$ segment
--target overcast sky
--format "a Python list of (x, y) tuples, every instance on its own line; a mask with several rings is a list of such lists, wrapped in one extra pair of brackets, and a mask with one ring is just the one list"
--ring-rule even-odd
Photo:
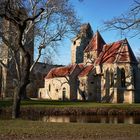
[[(101, 27), (103, 27), (103, 21), (109, 20), (114, 17), (121, 15), (122, 13), (126, 13), (130, 7), (133, 3), (133, 0), (85, 0), (82, 2), (77, 1), (79, 0), (71, 0), (71, 2), (73, 5), (76, 11), (78, 16), (82, 19), (82, 23), (90, 23), (94, 32), (98, 31), (96, 30), (101, 30)], [(59, 56), (56, 58), (55, 63), (65, 65), (70, 64), (71, 58), (71, 48), (70, 50), (71, 45), (71, 41), (69, 39), (65, 41), (64, 41), (59, 49), (58, 54)], [(100, 32), (106, 43), (109, 43), (120, 40), (125, 38), (125, 36), (121, 36), (117, 31), (106, 31), (102, 32), (102, 31)], [(137, 54), (137, 53), (140, 48), (140, 41), (139, 36), (134, 37), (136, 38), (127, 38), (130, 45), (135, 54)]]

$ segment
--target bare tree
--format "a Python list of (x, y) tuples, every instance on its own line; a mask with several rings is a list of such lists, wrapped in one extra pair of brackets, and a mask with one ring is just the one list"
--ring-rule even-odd
[(137, 56), (138, 66), (140, 69), (140, 50), (139, 48), (139, 52)]
[[(35, 0), (27, 0), (23, 1), (19, 0), (0, 0), (0, 17), (7, 23), (3, 25), (1, 32), (3, 42), (6, 44), (11, 51), (15, 64), (16, 73), (16, 77), (13, 81), (15, 86), (14, 95), (13, 109), (12, 114), (12, 118), (16, 118), (19, 117), (20, 109), (21, 95), (25, 95), (26, 87), (30, 82), (29, 76), (40, 57), (42, 53), (42, 49), (43, 49), (49, 46), (53, 47), (54, 46), (65, 37), (72, 33), (76, 32), (79, 26), (79, 20), (76, 18), (74, 10), (70, 4), (68, 0), (46, 0), (48, 1), (40, 0), (41, 1)], [(31, 35), (31, 38), (35, 40), (36, 47), (38, 48), (38, 56), (35, 62), (31, 66), (31, 57), (28, 51), (28, 45), (27, 41), (29, 41), (29, 35)], [(4, 66), (1, 61), (1, 66), (5, 67)], [(6, 27), (8, 23), (8, 28)]]
[(123, 36), (124, 35), (125, 35), (129, 33), (131, 37), (134, 37), (140, 34), (140, 1), (138, 0), (134, 0), (134, 3), (133, 4), (128, 11), (125, 12), (127, 13), (122, 14), (118, 17), (114, 17), (114, 18), (108, 21), (106, 21), (104, 22), (105, 28), (104, 26), (105, 30), (119, 30)]

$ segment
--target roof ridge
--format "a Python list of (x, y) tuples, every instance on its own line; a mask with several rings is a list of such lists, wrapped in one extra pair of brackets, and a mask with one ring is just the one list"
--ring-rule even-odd
[[(127, 40), (126, 38), (125, 40), (127, 44), (128, 54), (130, 59), (130, 63), (132, 61), (133, 63), (133, 60), (136, 61), (135, 63), (139, 63), (138, 62), (134, 54), (134, 53), (131, 48), (128, 41)], [(134, 60), (134, 59), (135, 59), (136, 60)]]
[(121, 39), (123, 40), (119, 40), (112, 42), (104, 44), (106, 45), (111, 45), (115, 43), (121, 42), (126, 40), (128, 39)]
[(70, 75), (71, 75), (77, 66), (77, 64), (74, 65), (72, 64), (74, 67), (70, 73)]

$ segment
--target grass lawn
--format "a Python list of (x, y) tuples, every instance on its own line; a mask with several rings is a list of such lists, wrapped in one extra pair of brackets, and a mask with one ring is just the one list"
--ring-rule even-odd
[[(24, 107), (32, 107), (30, 106), (37, 107), (80, 107), (84, 108), (89, 107), (96, 108), (100, 107), (98, 108), (102, 107), (117, 108), (139, 108), (140, 110), (140, 104), (121, 104), (101, 103), (85, 102), (79, 101), (75, 102), (67, 101), (64, 102), (60, 101), (56, 101), (40, 100), (25, 100), (21, 102), (21, 106)], [(12, 106), (12, 100), (3, 100), (5, 101), (0, 100), (0, 107), (8, 107)]]
[[(47, 140), (45, 139), (52, 140), (80, 140), (84, 139), (89, 140), (113, 140), (139, 140), (140, 138), (140, 125), (136, 124), (107, 124), (85, 123), (49, 123), (40, 121), (36, 121), (22, 120), (18, 119), (20, 120), (0, 120), (0, 140)], [(39, 107), (40, 109), (47, 108), (64, 108), (68, 107), (69, 108), (74, 108), (76, 107), (81, 108), (85, 108), (87, 111), (87, 108), (106, 108), (135, 109), (140, 109), (140, 104), (112, 104), (104, 103), (82, 102), (69, 102), (71, 101), (65, 102), (58, 101), (36, 100), (26, 100), (21, 102), (21, 106), (26, 110), (28, 110), (28, 108), (33, 107), (36, 111)], [(7, 101), (0, 101), (0, 108), (7, 108), (11, 107), (13, 101), (9, 100), (5, 100)]]
[(118, 124), (101, 124), (81, 123), (49, 123), (37, 121), (31, 121), (15, 120), (2, 121), (2, 119), (0, 122), (0, 139), (6, 140), (8, 138), (16, 140), (17, 139), (26, 139), (24, 140), (32, 139), (36, 140), (37, 139), (41, 140), (50, 139), (48, 140), (54, 139), (56, 140), (63, 139), (67, 140), (72, 139), (79, 140), (83, 139), (92, 140), (97, 139), (95, 140), (101, 139), (106, 140), (110, 139), (117, 140), (136, 140), (140, 139), (140, 125), (136, 125)]

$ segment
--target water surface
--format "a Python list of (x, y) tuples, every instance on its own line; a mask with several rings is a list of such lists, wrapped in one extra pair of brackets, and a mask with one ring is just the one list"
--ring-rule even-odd
[(121, 116), (123, 115), (116, 116), (100, 115), (79, 115), (81, 116), (77, 115), (65, 115), (57, 116), (53, 115), (51, 116), (39, 116), (41, 117), (29, 116), (23, 117), (23, 119), (35, 120), (35, 121), (37, 120), (45, 122), (55, 122), (72, 123), (70, 122), (75, 123), (102, 123), (117, 124), (121, 123), (130, 124), (140, 124), (140, 116), (136, 115), (138, 116)]
[[(121, 115), (117, 116), (109, 115), (111, 116), (105, 115), (79, 115), (81, 116), (77, 115), (63, 115), (59, 116), (61, 115), (55, 116), (57, 115), (47, 116), (41, 116), (33, 114), (34, 115), (24, 115), (26, 116), (22, 115), (21, 118), (21, 119), (28, 120), (40, 121), (47, 122), (55, 122), (62, 123), (60, 122), (65, 123), (72, 123), (70, 122), (75, 123), (102, 123), (117, 124), (121, 123), (128, 124), (140, 124), (140, 115), (133, 116), (129, 116)], [(3, 120), (11, 119), (11, 116), (6, 114), (7, 115), (2, 114), (4, 115), (0, 115), (0, 119)]]

